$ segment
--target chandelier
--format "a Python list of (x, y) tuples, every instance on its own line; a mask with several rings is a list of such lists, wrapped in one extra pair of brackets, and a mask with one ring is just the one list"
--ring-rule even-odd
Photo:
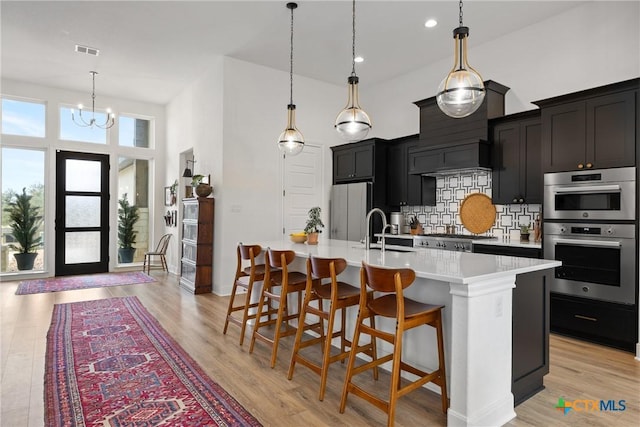
[(87, 121), (83, 116), (83, 105), (81, 104), (78, 105), (79, 112), (78, 117), (79, 120), (76, 120), (73, 108), (71, 111), (72, 121), (77, 125), (81, 127), (96, 127), (102, 129), (109, 129), (114, 125), (115, 121), (115, 116), (110, 109), (106, 109), (107, 115), (106, 119), (104, 123), (97, 123), (95, 116), (95, 77), (98, 73), (95, 71), (89, 71), (92, 76), (92, 103), (91, 118)]

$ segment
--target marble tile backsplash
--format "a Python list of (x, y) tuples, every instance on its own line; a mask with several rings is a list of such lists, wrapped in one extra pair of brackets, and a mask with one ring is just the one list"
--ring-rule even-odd
[[(437, 177), (436, 186), (436, 206), (403, 206), (401, 210), (408, 224), (410, 218), (415, 215), (423, 227), (425, 233), (444, 233), (446, 225), (455, 225), (457, 233), (470, 234), (463, 226), (458, 213), (460, 205), (466, 196), (472, 193), (483, 193), (490, 197), (492, 191), (491, 172), (480, 171)], [(485, 234), (498, 236), (515, 234), (519, 233), (520, 226), (525, 225), (532, 226), (535, 219), (541, 212), (541, 204), (514, 204), (512, 205), (496, 205), (497, 212), (495, 225)]]

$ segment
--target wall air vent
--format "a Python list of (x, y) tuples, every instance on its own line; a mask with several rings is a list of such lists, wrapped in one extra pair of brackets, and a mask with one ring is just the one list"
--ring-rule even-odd
[(75, 45), (75, 51), (79, 53), (82, 53), (94, 56), (98, 56), (99, 54), (99, 49), (81, 45)]

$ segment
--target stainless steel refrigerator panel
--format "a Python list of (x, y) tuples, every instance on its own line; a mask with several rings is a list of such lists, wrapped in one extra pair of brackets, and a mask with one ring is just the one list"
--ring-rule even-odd
[(348, 222), (347, 219), (348, 185), (334, 185), (331, 190), (330, 209), (330, 239), (347, 240), (347, 226)]
[(365, 238), (366, 229), (365, 219), (367, 212), (367, 203), (369, 195), (370, 184), (366, 183), (349, 184), (348, 195), (347, 209), (348, 227), (347, 240), (352, 241), (360, 241)]

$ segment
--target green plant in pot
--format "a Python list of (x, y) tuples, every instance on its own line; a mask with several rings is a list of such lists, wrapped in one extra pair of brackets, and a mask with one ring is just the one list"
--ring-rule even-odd
[(318, 244), (318, 234), (322, 232), (322, 228), (325, 228), (320, 216), (321, 214), (321, 207), (312, 207), (308, 212), (308, 217), (305, 228), (304, 230), (308, 237), (307, 244)]
[(197, 174), (192, 177), (192, 187), (194, 187), (194, 191), (198, 197), (207, 197), (213, 190), (212, 186), (207, 183), (203, 183), (204, 175)]
[(523, 241), (529, 241), (530, 235), (530, 227), (527, 225), (522, 225), (520, 228), (520, 240)]
[(17, 264), (18, 270), (32, 270), (37, 256), (36, 249), (42, 245), (42, 238), (37, 235), (39, 228), (43, 221), (42, 217), (40, 214), (40, 208), (31, 204), (32, 195), (28, 195), (24, 187), (21, 194), (16, 194), (14, 199), (9, 202), (5, 211), (9, 214), (11, 231), (15, 242), (9, 245), (10, 248), (18, 252), (14, 254)]
[(119, 241), (118, 257), (120, 263), (132, 263), (135, 252), (135, 248), (132, 246), (135, 244), (137, 231), (134, 230), (134, 226), (139, 218), (139, 211), (138, 207), (129, 203), (125, 192), (120, 200), (119, 198), (118, 219), (118, 243)]

